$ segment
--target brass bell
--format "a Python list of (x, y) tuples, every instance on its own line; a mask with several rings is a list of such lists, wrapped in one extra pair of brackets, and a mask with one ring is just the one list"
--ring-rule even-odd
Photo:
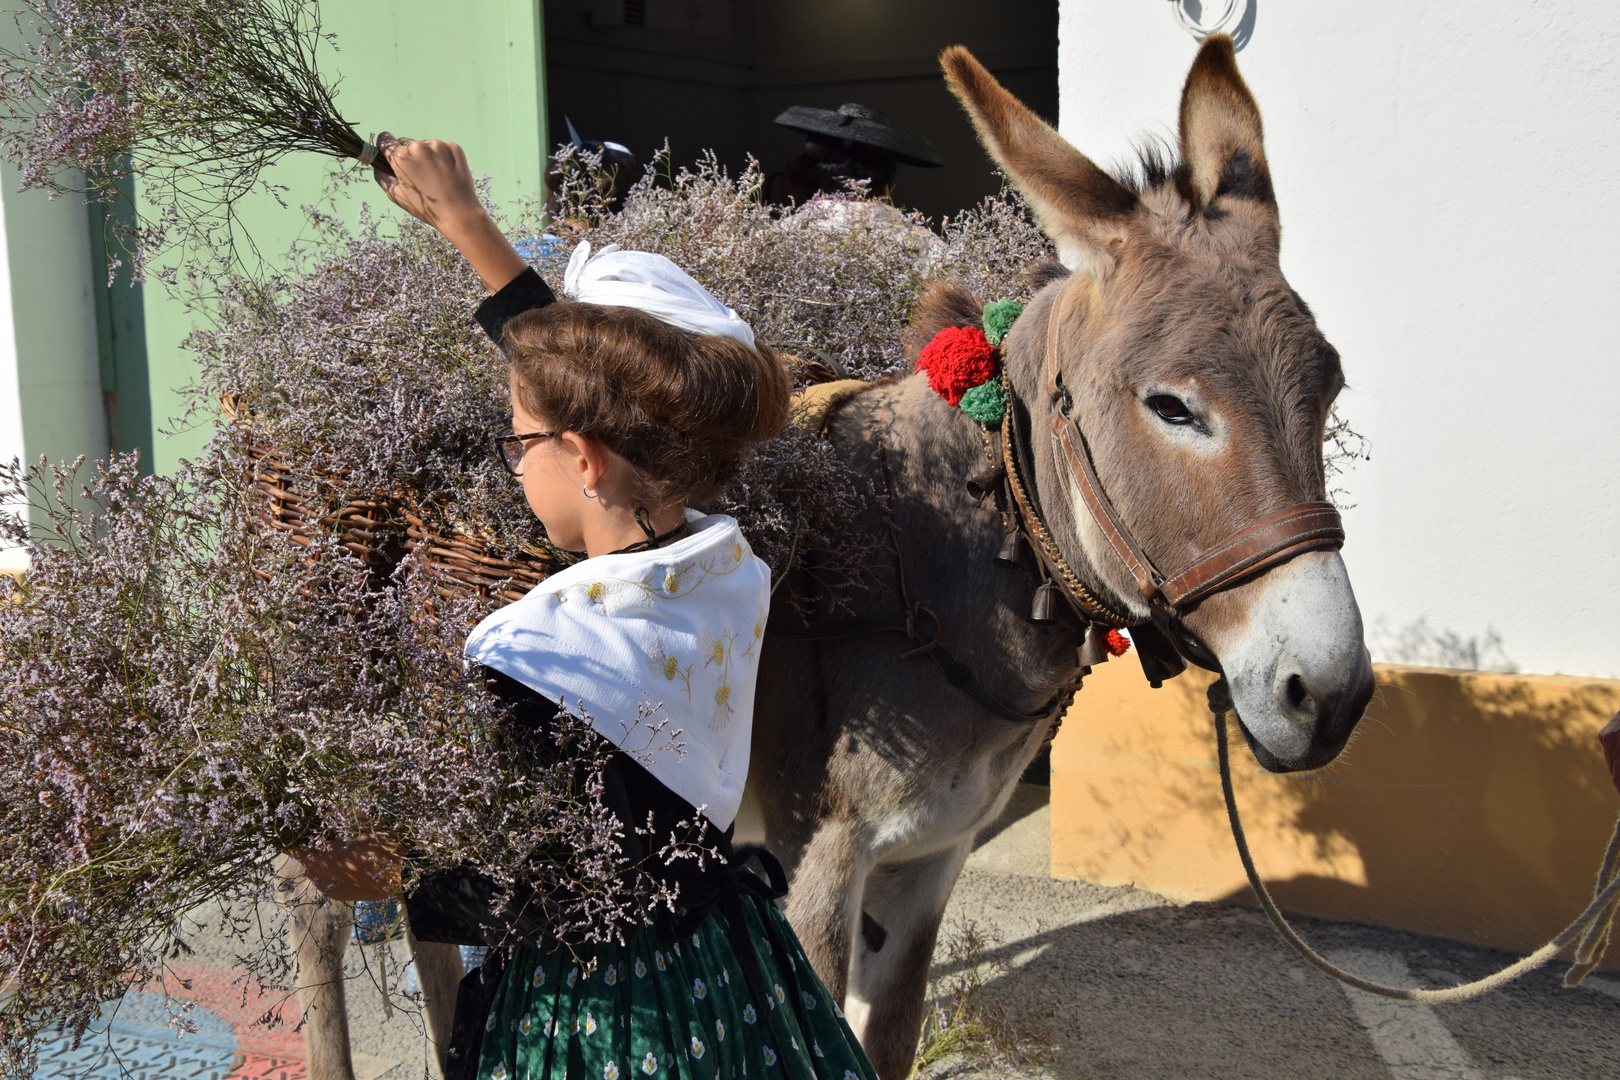
[(1000, 548), (994, 559), (996, 565), (1004, 567), (1016, 567), (1020, 565), (1024, 540), (1021, 532), (1015, 529), (1005, 535)]
[(1005, 469), (1003, 465), (997, 464), (971, 478), (966, 481), (966, 486), (970, 494), (977, 499), (981, 500), (999, 488), (1005, 475)]
[(1047, 581), (1036, 589), (1032, 602), (1030, 616), (1031, 621), (1039, 623), (1047, 623), (1055, 620), (1056, 587), (1053, 582)]
[(1080, 665), (1086, 667), (1096, 667), (1112, 658), (1107, 646), (1107, 628), (1093, 623), (1088, 629), (1079, 656)]

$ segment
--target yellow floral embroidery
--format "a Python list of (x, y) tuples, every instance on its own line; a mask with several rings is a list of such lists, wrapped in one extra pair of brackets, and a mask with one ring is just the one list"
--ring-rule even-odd
[[(600, 603), (609, 593), (609, 582), (615, 582), (639, 591), (643, 600), (648, 602), (664, 599), (676, 599), (689, 595), (708, 582), (734, 573), (744, 565), (745, 548), (736, 541), (718, 555), (686, 562), (675, 568), (666, 569), (661, 578), (653, 570), (641, 578), (607, 578), (584, 585), (586, 599)], [(581, 582), (553, 591), (550, 595), (562, 599), (568, 590), (581, 587)]]
[(662, 675), (666, 680), (673, 681), (679, 678), (682, 683), (682, 688), (690, 701), (691, 691), (690, 681), (694, 668), (694, 664), (687, 664), (683, 669), (677, 656), (666, 651), (661, 637), (655, 643), (654, 647), (646, 653), (649, 671), (655, 676)]
[(712, 642), (713, 662), (723, 664), (726, 658), (726, 643), (722, 640), (716, 640)]
[(763, 621), (760, 621), (755, 624), (753, 631), (753, 636), (757, 639), (762, 638), (765, 625)]
[(721, 707), (727, 707), (731, 693), (731, 686), (723, 684), (717, 688), (715, 698), (717, 705)]

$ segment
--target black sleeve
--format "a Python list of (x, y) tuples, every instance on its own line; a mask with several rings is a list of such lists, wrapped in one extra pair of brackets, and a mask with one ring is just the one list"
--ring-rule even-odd
[(497, 345), (501, 344), (504, 328), (511, 319), (524, 312), (556, 303), (556, 296), (535, 270), (530, 266), (500, 290), (486, 299), (475, 312), (475, 318), (487, 334)]

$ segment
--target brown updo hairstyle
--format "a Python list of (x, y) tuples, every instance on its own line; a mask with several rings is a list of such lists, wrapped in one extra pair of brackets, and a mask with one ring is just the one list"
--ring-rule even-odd
[(654, 510), (678, 501), (693, 502), (711, 498), (734, 476), (749, 446), (777, 435), (789, 418), (791, 379), (784, 362), (766, 346), (749, 347), (731, 337), (691, 334), (637, 309), (562, 301), (520, 315), (507, 324), (503, 341), (514, 391), (525, 410), (558, 429), (597, 440), (627, 461), (637, 471), (639, 500)]

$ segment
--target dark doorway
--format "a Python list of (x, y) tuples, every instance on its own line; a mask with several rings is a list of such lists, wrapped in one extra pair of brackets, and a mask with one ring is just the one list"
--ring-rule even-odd
[(668, 138), (674, 166), (690, 165), (707, 149), (731, 170), (742, 168), (751, 152), (770, 173), (803, 151), (803, 136), (771, 123), (790, 104), (833, 109), (846, 102), (858, 102), (887, 113), (893, 122), (919, 131), (931, 139), (947, 163), (939, 170), (900, 166), (894, 201), (937, 218), (968, 207), (999, 187), (992, 167), (940, 76), (936, 56), (945, 45), (964, 44), (1013, 92), (1044, 117), (1055, 121), (1057, 106), (1057, 0), (747, 0), (552, 0), (545, 5), (548, 114), (554, 142), (566, 136), (565, 115), (586, 138), (622, 142), (644, 163)]

